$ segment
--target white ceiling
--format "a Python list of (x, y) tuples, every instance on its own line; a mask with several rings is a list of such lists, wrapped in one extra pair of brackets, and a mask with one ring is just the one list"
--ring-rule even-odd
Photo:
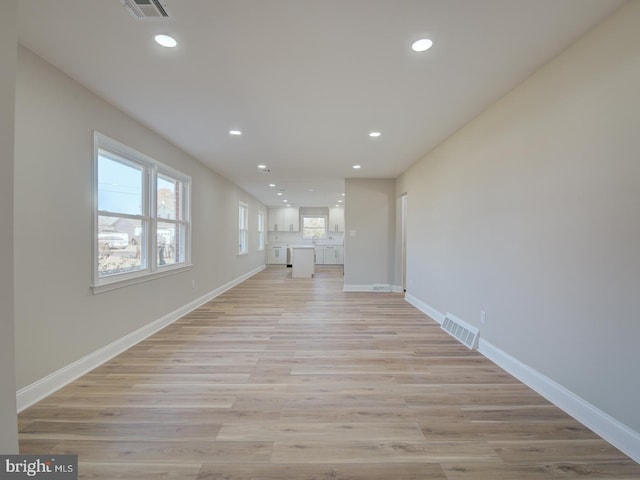
[[(73, 78), (269, 205), (283, 205), (282, 198), (301, 206), (329, 206), (341, 198), (345, 177), (373, 178), (395, 177), (542, 65), (621, 4), (620, 0), (162, 0), (175, 19), (163, 22), (135, 21), (118, 0), (19, 0), (19, 42), (68, 74)], [(156, 33), (169, 33), (180, 43), (176, 49), (161, 48), (152, 40)], [(433, 39), (434, 47), (421, 55), (410, 50), (411, 42), (423, 36)], [(272, 173), (259, 173), (257, 164), (267, 164)], [(237, 127), (244, 135), (235, 138), (227, 132)], [(378, 139), (367, 136), (372, 129), (383, 133)], [(286, 189), (285, 197), (277, 197), (274, 190)], [(353, 163), (363, 165), (359, 172), (352, 169)]]

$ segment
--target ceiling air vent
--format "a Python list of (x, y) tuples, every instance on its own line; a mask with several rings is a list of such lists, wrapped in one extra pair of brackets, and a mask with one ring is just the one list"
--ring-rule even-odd
[(173, 18), (167, 9), (165, 2), (158, 0), (120, 0), (122, 4), (132, 16), (137, 20), (165, 20)]
[(471, 349), (477, 348), (479, 330), (449, 313), (447, 313), (442, 324), (442, 329), (447, 332), (466, 346)]

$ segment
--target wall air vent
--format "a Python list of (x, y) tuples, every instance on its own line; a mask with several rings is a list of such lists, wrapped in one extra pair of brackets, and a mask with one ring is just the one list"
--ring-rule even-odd
[(471, 349), (476, 349), (478, 343), (479, 329), (468, 324), (449, 313), (447, 313), (442, 324), (442, 329), (457, 339), (466, 346)]
[(120, 0), (122, 5), (126, 8), (133, 18), (137, 20), (167, 20), (173, 18), (167, 9), (165, 2), (160, 0)]

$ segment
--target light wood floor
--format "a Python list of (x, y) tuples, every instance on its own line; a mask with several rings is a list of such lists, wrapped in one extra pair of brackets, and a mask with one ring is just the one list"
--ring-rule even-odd
[(440, 479), (454, 480), (609, 479), (640, 479), (640, 466), (487, 360), (463, 346), (441, 331), (438, 325), (404, 301), (402, 295), (381, 293), (342, 293), (342, 268), (320, 267), (315, 279), (290, 279), (290, 269), (272, 266), (19, 415), (21, 453), (79, 454), (80, 478), (104, 479), (275, 480), (381, 480)]

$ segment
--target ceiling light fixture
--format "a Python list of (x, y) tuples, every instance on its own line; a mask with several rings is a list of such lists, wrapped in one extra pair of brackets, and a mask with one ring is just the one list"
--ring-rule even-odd
[(279, 196), (282, 196), (284, 194), (281, 192), (277, 192), (278, 197)]
[(351, 168), (356, 169), (360, 169), (362, 168), (361, 165), (353, 165), (353, 167)]
[(154, 37), (155, 41), (160, 45), (164, 47), (171, 48), (172, 48), (177, 46), (177, 41), (172, 37), (168, 35), (160, 34)]
[(242, 135), (242, 132), (239, 130), (231, 130), (230, 129), (229, 134), (234, 136), (238, 136)]
[(371, 137), (380, 137), (381, 135), (381, 133), (376, 131), (372, 131), (374, 132), (370, 132), (369, 135)]
[(412, 44), (412, 49), (416, 52), (423, 52), (431, 48), (433, 44), (432, 40), (425, 38), (423, 38), (416, 41)]
[(285, 199), (282, 200), (283, 203), (287, 203), (289, 201)]
[(276, 184), (271, 183), (270, 185), (269, 183), (269, 187), (276, 187)]

